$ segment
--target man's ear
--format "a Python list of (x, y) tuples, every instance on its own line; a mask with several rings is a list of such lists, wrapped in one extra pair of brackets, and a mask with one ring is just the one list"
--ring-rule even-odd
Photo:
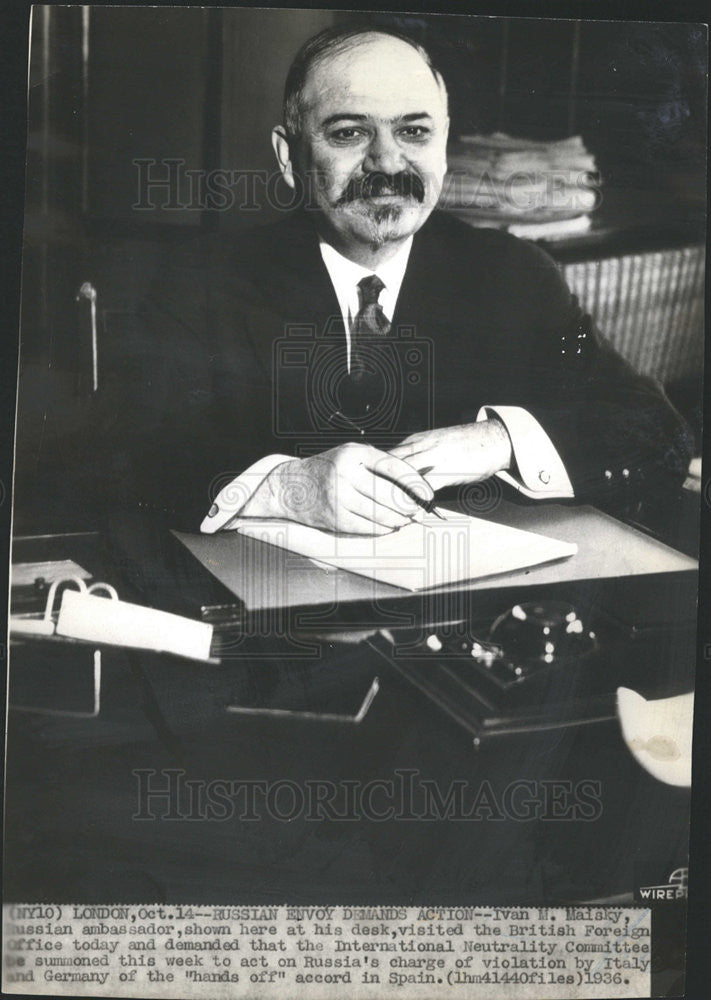
[(294, 170), (291, 155), (290, 143), (285, 128), (279, 125), (274, 127), (271, 134), (272, 144), (279, 168), (286, 183), (290, 188), (295, 189), (295, 181)]

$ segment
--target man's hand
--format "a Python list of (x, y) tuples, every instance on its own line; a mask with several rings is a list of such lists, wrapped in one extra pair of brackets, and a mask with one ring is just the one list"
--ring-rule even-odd
[(448, 427), (412, 434), (389, 452), (394, 456), (406, 462), (417, 470), (422, 470), (423, 477), (436, 489), (451, 485), (481, 481), (502, 470), (509, 468), (512, 462), (512, 450), (510, 438), (502, 422), (495, 418), (485, 421)]
[(269, 473), (241, 510), (239, 516), (288, 519), (307, 525), (341, 533), (375, 535), (388, 533), (422, 517), (425, 510), (418, 501), (430, 502), (434, 495), (432, 488), (414, 469), (400, 458), (363, 444), (349, 443), (311, 457), (282, 463)]

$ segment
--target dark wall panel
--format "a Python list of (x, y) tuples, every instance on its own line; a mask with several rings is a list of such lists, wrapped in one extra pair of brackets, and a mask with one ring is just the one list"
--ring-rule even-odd
[[(244, 176), (234, 188), (234, 204), (220, 213), (219, 226), (231, 229), (273, 220), (279, 214), (270, 203), (269, 192), (280, 193), (274, 186), (276, 166), (270, 139), (271, 128), (282, 121), (282, 93), (287, 70), (298, 49), (306, 39), (334, 22), (334, 14), (328, 11), (249, 9), (233, 9), (222, 10), (223, 49), (222, 130), (220, 165), (223, 169), (236, 170), (251, 177)], [(254, 185), (249, 195), (246, 190), (247, 182)]]
[[(138, 200), (138, 170), (133, 161), (138, 158), (161, 160), (172, 158), (183, 160), (187, 169), (202, 169), (207, 92), (208, 10), (201, 8), (141, 8), (133, 7), (91, 7), (89, 132), (90, 150), (90, 212), (96, 218), (130, 220), (135, 211), (132, 207)], [(142, 214), (146, 221), (182, 225), (200, 223), (200, 209), (171, 211), (162, 207)], [(156, 188), (151, 198), (161, 207), (167, 203), (167, 195)], [(167, 175), (165, 170), (157, 167), (154, 176)], [(183, 191), (181, 203), (190, 201)]]

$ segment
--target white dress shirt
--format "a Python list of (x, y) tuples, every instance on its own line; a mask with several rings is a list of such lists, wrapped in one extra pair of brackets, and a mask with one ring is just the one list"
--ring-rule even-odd
[[(574, 492), (563, 463), (548, 435), (535, 418), (523, 407), (487, 405), (478, 410), (477, 421), (487, 420), (493, 414), (503, 423), (510, 437), (514, 462), (512, 470), (498, 472), (497, 476), (531, 499), (573, 498)], [(351, 323), (361, 308), (358, 284), (362, 278), (376, 273), (384, 285), (378, 300), (386, 316), (391, 322), (407, 266), (412, 243), (412, 236), (393, 257), (374, 271), (349, 260), (324, 241), (320, 241), (321, 255), (332, 282), (344, 322), (348, 371), (351, 363)], [(279, 464), (293, 460), (293, 456), (273, 454), (265, 456), (251, 466), (224, 488), (214, 501), (220, 512), (204, 518), (200, 530), (209, 534), (219, 530), (229, 518), (237, 514), (264, 479)]]
[(412, 243), (411, 236), (391, 259), (380, 265), (374, 271), (349, 260), (322, 239), (320, 241), (320, 251), (338, 299), (346, 333), (347, 367), (350, 373), (351, 353), (351, 328), (353, 320), (361, 308), (358, 284), (363, 278), (376, 274), (384, 284), (378, 302), (388, 320), (392, 321), (399, 292), (406, 270)]

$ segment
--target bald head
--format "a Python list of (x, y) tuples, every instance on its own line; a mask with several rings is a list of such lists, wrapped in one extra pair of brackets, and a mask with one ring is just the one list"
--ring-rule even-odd
[(304, 184), (323, 236), (347, 256), (364, 263), (391, 254), (423, 224), (438, 200), (446, 168), (446, 143), (448, 131), (447, 98), (443, 80), (424, 50), (414, 42), (391, 32), (361, 31), (321, 36), (306, 45), (292, 67), (287, 85), (285, 124), (272, 130), (274, 147), (285, 181), (293, 187)]
[[(330, 28), (321, 32), (307, 41), (294, 58), (285, 82), (283, 108), (284, 127), (289, 135), (298, 136), (301, 131), (302, 100), (309, 76), (317, 71), (320, 64), (340, 56), (348, 57), (348, 51), (365, 45), (380, 47), (387, 59), (388, 48), (397, 52), (406, 46), (406, 55), (417, 54), (422, 64), (415, 69), (416, 79), (412, 82), (418, 87), (424, 82), (421, 75), (432, 77), (440, 90), (446, 114), (447, 110), (447, 93), (443, 78), (426, 49), (413, 39), (395, 29), (386, 28), (370, 29), (363, 28), (341, 29)], [(378, 76), (385, 67), (381, 64), (378, 68)], [(411, 58), (410, 65), (415, 64)]]

